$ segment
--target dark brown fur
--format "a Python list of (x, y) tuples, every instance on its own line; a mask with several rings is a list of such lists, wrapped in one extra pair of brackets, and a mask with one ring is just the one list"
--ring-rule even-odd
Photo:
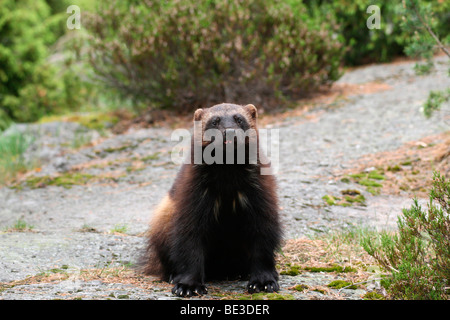
[[(206, 293), (205, 281), (215, 279), (249, 278), (248, 292), (270, 291), (278, 291), (278, 275), (275, 269), (275, 251), (279, 248), (282, 234), (279, 221), (275, 179), (273, 175), (261, 175), (261, 156), (258, 152), (258, 164), (183, 164), (171, 189), (154, 213), (148, 234), (148, 244), (144, 261), (144, 273), (158, 275), (164, 280), (174, 282), (173, 293), (180, 296), (187, 296)], [(253, 105), (242, 106), (230, 104), (222, 104), (206, 109), (200, 109), (195, 112), (194, 120), (202, 121), (204, 130), (213, 126), (223, 132), (235, 128), (252, 128), (257, 130), (256, 124), (257, 112)], [(212, 119), (221, 118), (217, 124)]]

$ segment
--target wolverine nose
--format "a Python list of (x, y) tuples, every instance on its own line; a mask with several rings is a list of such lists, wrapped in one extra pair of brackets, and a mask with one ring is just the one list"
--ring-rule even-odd
[(224, 134), (224, 140), (225, 144), (232, 143), (234, 141), (235, 135), (235, 129), (225, 129)]

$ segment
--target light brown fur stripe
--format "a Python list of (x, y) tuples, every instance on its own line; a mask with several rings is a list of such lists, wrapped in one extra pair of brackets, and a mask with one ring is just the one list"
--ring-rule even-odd
[(150, 222), (150, 235), (156, 232), (161, 233), (165, 233), (168, 229), (170, 225), (170, 221), (173, 216), (175, 209), (175, 204), (168, 194), (162, 199), (162, 200), (156, 208)]

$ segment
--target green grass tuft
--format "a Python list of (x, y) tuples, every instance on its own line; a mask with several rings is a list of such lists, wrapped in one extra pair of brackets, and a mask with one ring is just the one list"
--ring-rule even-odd
[(19, 173), (25, 172), (35, 164), (24, 158), (24, 154), (31, 143), (33, 138), (30, 136), (17, 131), (13, 131), (7, 135), (0, 135), (0, 185), (15, 177)]
[(35, 227), (31, 225), (30, 225), (20, 218), (14, 224), (14, 225), (5, 229), (6, 232), (22, 232), (33, 231), (31, 230)]

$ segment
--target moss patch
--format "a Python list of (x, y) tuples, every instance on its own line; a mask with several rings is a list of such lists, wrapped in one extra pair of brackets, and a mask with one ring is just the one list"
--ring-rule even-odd
[(140, 159), (140, 160), (145, 162), (153, 160), (156, 160), (160, 158), (161, 153), (160, 152), (156, 152), (152, 154), (144, 157)]
[(333, 196), (329, 195), (326, 195), (321, 198), (329, 205), (334, 205), (336, 204), (336, 200)]
[(385, 176), (382, 169), (376, 169), (368, 172), (363, 172), (355, 174), (352, 174), (347, 177), (342, 178), (341, 181), (344, 179), (350, 180), (359, 184), (366, 187), (366, 190), (372, 194), (375, 195), (379, 194), (382, 187), (383, 186), (381, 182), (385, 180)]
[(345, 266), (345, 267), (335, 264), (330, 267), (305, 267), (304, 270), (311, 272), (334, 272), (341, 273), (356, 272), (356, 269), (352, 268), (353, 267)]
[(301, 267), (297, 265), (288, 265), (290, 264), (286, 265), (287, 269), (280, 272), (281, 275), (297, 276), (297, 275), (301, 274)]
[(341, 273), (356, 272), (356, 269), (352, 268), (353, 267), (346, 266), (344, 267), (337, 264), (334, 264), (330, 266), (322, 267), (310, 267), (306, 266), (304, 267), (297, 265), (292, 265), (288, 263), (288, 264), (285, 265), (280, 267), (281, 268), (280, 275), (296, 276), (302, 273), (302, 271), (315, 272), (336, 272)]
[(373, 291), (372, 292), (368, 292), (363, 296), (363, 300), (385, 300), (385, 298), (384, 296)]
[(65, 188), (70, 188), (74, 185), (84, 185), (90, 180), (94, 178), (95, 176), (89, 174), (79, 173), (66, 173), (59, 176), (36, 176), (28, 178), (25, 182), (26, 186), (33, 189), (46, 187), (47, 186), (61, 186)]
[(387, 169), (388, 171), (393, 172), (398, 172), (402, 170), (402, 169), (399, 165), (395, 165), (393, 166), (388, 166)]
[(381, 180), (385, 180), (385, 176), (377, 171), (378, 170), (374, 170), (369, 172), (368, 177), (370, 179)]
[(326, 290), (320, 288), (316, 288), (311, 291), (313, 291), (318, 292), (325, 295), (327, 294)]
[(382, 187), (382, 184), (379, 183), (370, 179), (362, 179), (358, 181), (358, 183), (364, 186), (371, 187)]
[[(137, 148), (138, 145), (132, 144), (128, 144), (130, 145), (125, 145), (118, 147), (112, 147), (106, 148), (100, 151), (101, 152), (112, 153), (121, 152), (128, 149), (133, 149)], [(96, 153), (98, 153), (97, 150)]]
[(295, 300), (294, 296), (290, 294), (270, 293), (255, 293), (253, 294), (239, 294), (232, 298), (234, 299), (241, 300)]
[(21, 189), (24, 185), (32, 189), (40, 188), (44, 188), (48, 186), (56, 186), (63, 187), (69, 189), (75, 185), (85, 185), (90, 182), (94, 181), (105, 180), (112, 180), (116, 181), (117, 177), (107, 176), (98, 176), (85, 173), (75, 172), (67, 172), (57, 176), (32, 176), (27, 178), (24, 182), (20, 182), (11, 187)]
[(345, 207), (351, 206), (355, 204), (363, 206), (365, 206), (365, 198), (360, 192), (360, 191), (352, 189), (349, 189), (341, 191), (343, 197), (339, 197), (330, 195), (326, 195), (321, 198), (329, 205), (337, 205)]
[(336, 289), (341, 289), (345, 287), (348, 287), (345, 289), (351, 289), (356, 290), (357, 288), (357, 286), (356, 285), (352, 285), (352, 283), (342, 280), (335, 280), (327, 285), (328, 287)]
[(126, 172), (129, 173), (142, 171), (146, 169), (145, 167), (138, 167), (130, 166), (126, 168)]
[(308, 286), (303, 284), (298, 284), (300, 285), (297, 285), (291, 288), (291, 289), (296, 291), (303, 292), (309, 289), (309, 287)]

